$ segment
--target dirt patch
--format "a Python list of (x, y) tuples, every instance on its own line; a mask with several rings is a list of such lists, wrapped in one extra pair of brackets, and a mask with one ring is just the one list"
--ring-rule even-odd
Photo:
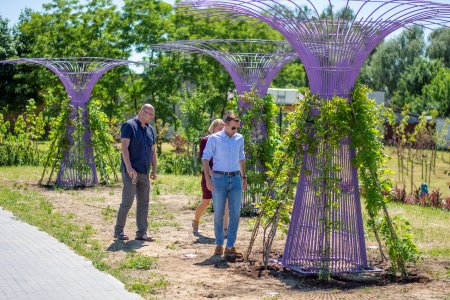
[[(95, 237), (109, 253), (108, 262), (113, 262), (124, 257), (129, 250), (157, 258), (157, 269), (151, 271), (165, 276), (170, 283), (169, 287), (161, 291), (157, 298), (166, 299), (359, 299), (445, 299), (450, 297), (450, 282), (449, 278), (450, 262), (446, 259), (426, 258), (416, 267), (410, 269), (411, 278), (406, 280), (390, 277), (384, 272), (373, 274), (333, 277), (329, 283), (323, 283), (314, 276), (301, 276), (284, 268), (273, 260), (267, 270), (263, 269), (260, 262), (261, 254), (260, 246), (256, 244), (250, 262), (230, 262), (218, 256), (213, 256), (214, 246), (213, 222), (211, 213), (205, 215), (200, 226), (202, 233), (194, 235), (191, 230), (191, 223), (194, 213), (192, 209), (193, 197), (176, 194), (153, 196), (151, 204), (150, 232), (157, 240), (151, 243), (132, 240), (124, 242), (113, 240), (113, 227), (121, 196), (121, 188), (100, 187), (93, 189), (66, 191), (51, 190), (40, 187), (30, 182), (23, 182), (22, 185), (43, 195), (52, 202), (56, 211), (73, 214), (75, 222), (81, 225), (89, 224), (96, 229)], [(236, 247), (242, 252), (246, 251), (252, 227), (250, 218), (241, 218)], [(273, 249), (273, 257), (277, 259), (283, 251), (285, 237), (280, 236), (275, 239)], [(133, 239), (135, 228), (135, 215), (133, 206), (127, 221), (126, 232)], [(384, 269), (388, 267), (377, 261), (379, 257), (376, 251), (368, 250), (370, 263)]]

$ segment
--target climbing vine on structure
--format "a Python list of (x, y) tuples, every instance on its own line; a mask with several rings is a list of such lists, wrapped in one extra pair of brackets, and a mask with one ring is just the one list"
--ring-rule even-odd
[[(266, 180), (262, 193), (263, 197), (260, 206), (260, 213), (257, 219), (246, 255), (248, 260), (261, 224), (263, 228), (263, 263), (267, 266), (274, 237), (278, 228), (288, 225), (294, 197), (295, 185), (299, 173), (308, 174), (315, 172), (312, 186), (317, 197), (316, 208), (323, 211), (320, 221), (323, 232), (321, 254), (325, 259), (321, 260), (319, 276), (327, 281), (331, 275), (332, 232), (340, 231), (345, 225), (334, 217), (341, 203), (332, 199), (339, 199), (336, 195), (347, 192), (350, 188), (343, 179), (341, 172), (342, 168), (337, 162), (337, 157), (345, 139), (350, 138), (356, 154), (352, 163), (358, 168), (361, 194), (366, 200), (366, 207), (369, 217), (368, 224), (381, 244), (381, 237), (391, 258), (393, 274), (399, 271), (403, 276), (407, 276), (406, 263), (417, 261), (418, 251), (412, 239), (406, 219), (398, 216), (391, 218), (387, 208), (388, 199), (386, 191), (390, 190), (392, 183), (383, 176), (389, 171), (384, 168), (385, 158), (379, 127), (388, 115), (371, 100), (367, 96), (368, 88), (359, 85), (353, 91), (351, 105), (346, 98), (334, 97), (328, 101), (317, 96), (307, 94), (288, 116), (289, 126), (276, 147), (271, 159), (267, 165)], [(304, 155), (316, 153), (319, 164), (314, 168), (300, 170)]]
[(242, 126), (239, 132), (244, 136), (248, 182), (249, 186), (244, 195), (243, 214), (251, 214), (253, 209), (253, 205), (260, 202), (262, 189), (266, 181), (265, 168), (272, 161), (275, 147), (279, 142), (278, 127), (274, 121), (277, 108), (270, 95), (261, 98), (255, 90), (247, 92), (240, 96), (241, 106), (238, 105), (238, 99), (236, 99), (234, 104), (238, 109), (239, 115), (242, 120)]
[(403, 277), (409, 276), (406, 269), (406, 263), (411, 262), (416, 262), (419, 257), (419, 252), (417, 247), (412, 240), (408, 221), (404, 218), (400, 216), (391, 217), (386, 206), (389, 200), (388, 195), (393, 186), (392, 182), (386, 178), (386, 174), (391, 171), (384, 167), (387, 157), (383, 150), (383, 146), (381, 141), (382, 137), (379, 129), (380, 123), (389, 118), (393, 120), (393, 114), (384, 114), (382, 110), (377, 106), (373, 100), (369, 100), (367, 96), (368, 88), (363, 86), (357, 86), (354, 90), (352, 94), (352, 145), (356, 150), (356, 155), (354, 163), (358, 170), (361, 189), (361, 194), (366, 200), (366, 208), (369, 217), (368, 222), (369, 227), (374, 231), (375, 235), (381, 232), (388, 252), (392, 262), (391, 268), (394, 274), (399, 270)]

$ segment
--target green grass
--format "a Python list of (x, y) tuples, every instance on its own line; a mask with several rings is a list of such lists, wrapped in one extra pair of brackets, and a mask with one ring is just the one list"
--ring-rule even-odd
[(36, 184), (40, 178), (43, 171), (43, 167), (41, 166), (2, 166), (0, 169), (0, 180), (6, 180), (10, 181), (12, 180), (16, 181), (29, 180), (36, 180)]
[(416, 241), (420, 244), (420, 249), (425, 255), (432, 256), (450, 257), (450, 212), (434, 208), (417, 206), (397, 203), (390, 203), (389, 206), (390, 213), (393, 215), (401, 215), (406, 217), (409, 221), (411, 225), (411, 229)]
[(117, 211), (117, 210), (112, 208), (108, 205), (106, 208), (102, 208), (101, 213), (104, 220), (108, 221), (112, 220), (116, 217)]
[[(92, 237), (96, 230), (90, 225), (79, 225), (74, 222), (74, 214), (63, 214), (53, 211), (52, 203), (38, 193), (23, 190), (17, 191), (4, 187), (0, 187), (0, 206), (12, 212), (17, 218), (37, 227), (46, 232), (73, 249), (74, 251), (92, 261), (94, 266), (100, 270), (105, 271), (120, 279), (130, 291), (137, 292), (145, 298), (149, 299), (170, 284), (164, 276), (155, 274), (150, 274), (144, 281), (141, 274), (132, 272), (142, 272), (146, 270), (156, 268), (156, 258), (152, 258), (133, 253), (128, 254), (127, 257), (120, 261), (110, 262), (108, 259), (111, 254), (105, 250), (99, 242)], [(134, 286), (145, 285), (145, 289), (135, 289)], [(128, 269), (133, 270), (128, 272)]]
[(126, 285), (127, 289), (131, 291), (142, 295), (143, 294), (148, 294), (146, 293), (153, 295), (158, 294), (160, 290), (167, 288), (170, 284), (166, 277), (164, 276), (153, 273), (152, 272), (148, 278), (147, 277), (147, 282), (139, 282)]
[(160, 191), (158, 193), (163, 195), (166, 194), (178, 194), (192, 196), (201, 196), (201, 189), (200, 184), (201, 180), (201, 176), (185, 175), (174, 175), (160, 174), (156, 180), (152, 182), (152, 187), (154, 191), (156, 190)]
[(175, 217), (173, 213), (169, 212), (166, 205), (158, 202), (152, 202), (150, 206), (149, 217), (149, 226), (150, 230), (154, 232), (158, 231), (162, 227), (170, 227), (181, 228), (181, 226), (178, 222), (174, 221)]
[(139, 270), (146, 270), (155, 269), (156, 267), (156, 263), (157, 259), (155, 258), (139, 254), (132, 252), (128, 252), (127, 255), (126, 259), (122, 264), (122, 268), (134, 269)]
[(173, 243), (175, 242), (171, 242), (166, 246), (166, 249), (175, 250), (176, 250), (180, 248), (179, 244), (177, 242)]
[[(400, 215), (406, 218), (410, 223), (411, 231), (414, 236), (414, 240), (418, 245), (420, 250), (424, 256), (437, 257), (445, 257), (450, 258), (450, 212), (439, 209), (399, 203), (389, 203), (388, 206), (389, 212), (391, 216)], [(371, 231), (366, 228), (367, 238), (368, 242), (377, 243)], [(367, 221), (367, 212), (364, 206), (366, 204), (362, 202), (362, 212), (364, 221)]]

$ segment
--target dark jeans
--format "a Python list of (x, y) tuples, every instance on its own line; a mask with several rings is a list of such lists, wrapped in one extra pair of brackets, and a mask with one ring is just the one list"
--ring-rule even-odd
[(148, 221), (149, 200), (150, 186), (149, 174), (138, 173), (137, 178), (137, 183), (133, 184), (130, 176), (124, 171), (122, 171), (123, 190), (122, 195), (122, 202), (119, 207), (115, 229), (115, 234), (116, 236), (124, 232), (127, 215), (133, 203), (135, 194), (137, 199), (136, 216), (136, 224), (137, 226), (136, 237), (141, 237), (147, 233)]

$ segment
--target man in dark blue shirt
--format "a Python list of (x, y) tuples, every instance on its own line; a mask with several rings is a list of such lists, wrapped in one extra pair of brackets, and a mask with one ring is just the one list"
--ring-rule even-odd
[(136, 117), (125, 122), (121, 128), (121, 137), (122, 159), (121, 167), (123, 184), (122, 201), (118, 211), (114, 237), (120, 240), (128, 240), (129, 238), (124, 232), (127, 215), (132, 205), (135, 194), (137, 199), (136, 218), (136, 223), (137, 227), (136, 236), (136, 240), (153, 241), (153, 237), (147, 235), (150, 185), (149, 174), (151, 179), (156, 179), (157, 164), (155, 146), (156, 141), (154, 131), (149, 122), (153, 120), (155, 115), (155, 110), (153, 106), (149, 104), (144, 104)]

